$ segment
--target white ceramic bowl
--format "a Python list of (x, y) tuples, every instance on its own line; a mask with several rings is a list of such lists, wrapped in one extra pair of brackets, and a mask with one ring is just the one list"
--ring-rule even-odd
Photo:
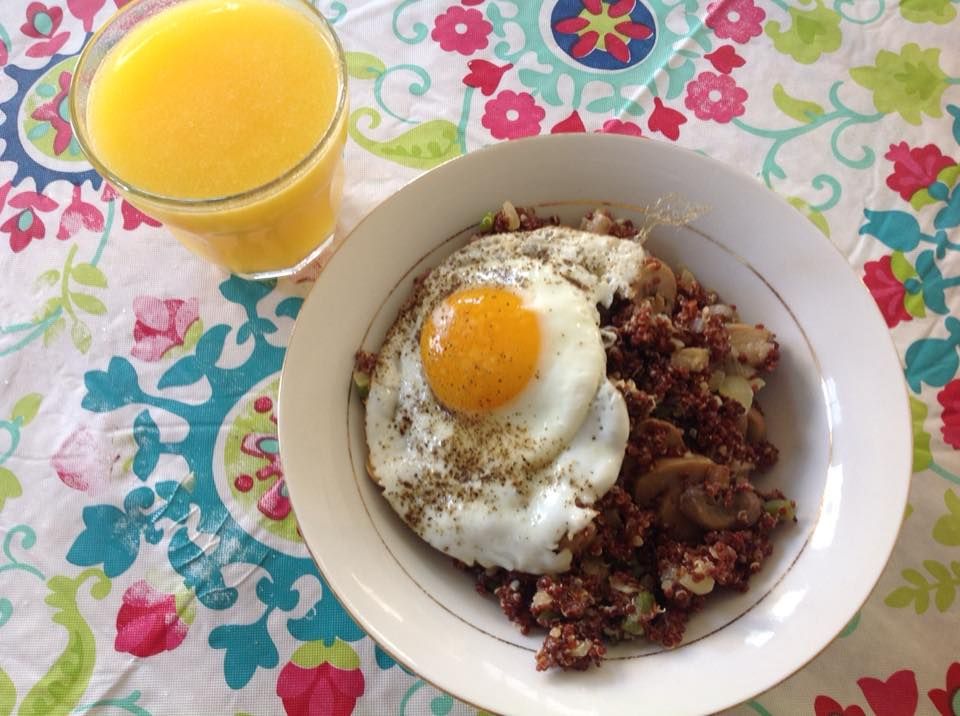
[[(427, 173), (385, 201), (358, 226), (329, 262), (301, 311), (286, 358), (280, 386), (279, 433), (286, 480), (305, 539), (331, 589), (354, 618), (386, 650), (437, 687), (474, 705), (505, 714), (703, 714), (734, 705), (772, 686), (811, 660), (844, 626), (867, 597), (884, 567), (899, 529), (909, 482), (911, 450), (907, 402), (900, 366), (885, 326), (871, 299), (840, 254), (804, 217), (753, 179), (712, 160), (663, 143), (610, 135), (560, 135), (496, 145), (470, 154)], [(687, 265), (703, 283), (737, 306), (745, 321), (763, 323), (775, 331), (781, 346), (781, 365), (762, 394), (771, 439), (782, 451), (777, 467), (757, 484), (780, 488), (798, 502), (798, 524), (777, 529), (774, 552), (746, 594), (720, 594), (689, 623), (685, 643), (671, 651), (636, 643), (612, 648), (603, 666), (585, 673), (535, 672), (534, 655), (543, 635), (521, 636), (493, 601), (476, 594), (471, 580), (402, 525), (366, 475), (361, 403), (350, 389), (354, 354), (360, 346), (375, 351), (417, 275), (463, 244), (482, 215), (507, 200), (573, 221), (598, 204), (610, 204), (617, 217), (638, 218), (643, 208), (672, 195), (708, 209), (688, 227), (656, 229), (647, 247), (674, 266)]]

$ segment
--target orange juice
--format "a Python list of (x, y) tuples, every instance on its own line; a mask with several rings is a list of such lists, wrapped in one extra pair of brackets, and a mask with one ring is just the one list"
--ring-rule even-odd
[(133, 25), (104, 55), (89, 85), (84, 111), (88, 150), (133, 203), (165, 222), (187, 247), (239, 273), (259, 274), (291, 268), (309, 256), (332, 232), (342, 190), (342, 150), (346, 134), (343, 61), (335, 38), (310, 7), (299, 0), (182, 0)]

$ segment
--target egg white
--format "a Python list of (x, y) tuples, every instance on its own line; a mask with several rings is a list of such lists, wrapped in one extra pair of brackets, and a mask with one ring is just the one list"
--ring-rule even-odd
[[(571, 554), (559, 548), (562, 539), (581, 531), (596, 515), (590, 506), (612, 486), (619, 471), (630, 427), (623, 397), (607, 379), (597, 305), (609, 305), (616, 293), (629, 297), (643, 258), (643, 249), (635, 242), (554, 227), (522, 234), (507, 234), (480, 238), (451, 256), (431, 272), (392, 328), (379, 352), (366, 404), (366, 432), (371, 470), (393, 508), (427, 543), (469, 564), (493, 565), (534, 573), (560, 572), (569, 567)], [(535, 375), (517, 398), (485, 416), (459, 416), (440, 405), (429, 388), (420, 358), (419, 333), (432, 311), (447, 295), (461, 288), (485, 285), (505, 286), (522, 297), (523, 305), (537, 314), (541, 333), (541, 348)]]

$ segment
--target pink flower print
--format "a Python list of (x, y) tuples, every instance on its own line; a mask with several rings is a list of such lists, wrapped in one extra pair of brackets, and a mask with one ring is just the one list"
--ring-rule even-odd
[(64, 211), (61, 217), (58, 231), (56, 236), (60, 240), (67, 240), (76, 234), (82, 227), (90, 231), (101, 231), (104, 226), (104, 218), (100, 211), (94, 206), (81, 200), (81, 186), (74, 186), (73, 189), (71, 202)]
[(36, 192), (28, 191), (19, 193), (10, 199), (9, 206), (22, 210), (7, 219), (0, 227), (0, 232), (6, 233), (10, 235), (9, 243), (12, 251), (19, 252), (25, 249), (32, 240), (40, 240), (44, 238), (46, 230), (45, 224), (40, 217), (39, 212), (49, 212), (55, 209), (59, 205), (53, 200)]
[[(960, 379), (953, 379), (937, 395), (938, 402), (942, 405), (941, 419), (942, 419), (941, 433), (945, 442), (955, 449), (960, 449)], [(960, 688), (959, 681), (956, 688)]]
[(832, 698), (825, 695), (819, 695), (815, 698), (814, 705), (815, 716), (865, 716), (863, 709), (855, 704), (848, 707), (844, 707), (838, 702)]
[(58, 80), (59, 90), (57, 94), (48, 101), (36, 107), (31, 114), (32, 119), (48, 122), (56, 132), (53, 144), (54, 151), (58, 156), (67, 150), (73, 137), (73, 133), (70, 123), (63, 118), (61, 110), (65, 107), (72, 77), (72, 73), (64, 71), (60, 73)]
[(28, 37), (40, 40), (29, 47), (26, 51), (26, 55), (30, 57), (44, 57), (51, 56), (57, 52), (69, 38), (69, 32), (56, 33), (63, 19), (63, 12), (61, 8), (54, 6), (49, 7), (39, 2), (32, 2), (26, 8), (26, 22), (20, 26), (21, 32)]
[(125, 200), (123, 200), (121, 206), (121, 213), (123, 220), (123, 228), (126, 230), (132, 230), (137, 228), (142, 224), (154, 227), (161, 227), (161, 222), (149, 216), (141, 211)]
[(117, 633), (114, 644), (115, 651), (131, 653), (139, 657), (147, 657), (177, 648), (186, 637), (191, 619), (186, 614), (186, 606), (192, 596), (161, 593), (144, 580), (138, 580), (127, 589), (122, 598), (122, 603), (116, 618)]
[(511, 68), (512, 64), (498, 66), (488, 61), (480, 59), (476, 59), (468, 62), (467, 66), (470, 71), (462, 80), (468, 86), (480, 89), (485, 96), (491, 96), (496, 90), (504, 73)]
[(282, 701), (285, 713), (289, 716), (351, 716), (357, 700), (364, 692), (365, 683), (356, 653), (342, 641), (336, 640), (333, 647), (324, 647), (322, 642), (309, 642), (300, 647), (292, 656), (291, 661), (284, 666), (277, 681), (276, 692)]
[(949, 667), (946, 676), (945, 689), (933, 689), (928, 692), (928, 697), (934, 705), (941, 716), (955, 716), (955, 712), (952, 705), (957, 698), (957, 694), (960, 693), (960, 662), (953, 662)]
[(711, 53), (704, 55), (704, 58), (709, 60), (716, 70), (724, 74), (730, 74), (735, 69), (744, 65), (745, 61), (736, 51), (732, 45), (722, 45)]
[(659, 132), (671, 140), (676, 141), (679, 137), (681, 125), (687, 122), (687, 118), (679, 111), (665, 106), (659, 97), (654, 97), (654, 109), (648, 121), (648, 128), (652, 131)]
[(148, 362), (159, 361), (164, 354), (173, 347), (183, 345), (186, 334), (191, 325), (198, 319), (198, 300), (193, 298), (186, 301), (179, 299), (162, 299), (149, 296), (140, 296), (134, 299), (133, 308), (137, 320), (133, 330), (134, 344), (130, 355)]
[(96, 15), (105, 4), (105, 0), (67, 0), (67, 8), (73, 16), (82, 21), (85, 32), (90, 32), (93, 27), (93, 21)]
[(568, 117), (555, 124), (551, 129), (551, 134), (568, 133), (582, 133), (586, 131), (585, 126), (578, 112), (575, 109)]
[(621, 134), (639, 137), (642, 136), (642, 130), (637, 124), (627, 121), (622, 121), (618, 119), (609, 119), (604, 122), (601, 131), (605, 133)]
[(102, 434), (81, 426), (68, 436), (51, 459), (51, 464), (61, 481), (70, 488), (81, 491), (96, 490), (107, 485), (110, 480), (113, 468), (120, 458), (120, 454), (116, 451), (108, 437)]
[(762, 22), (767, 15), (764, 10), (756, 6), (752, 0), (721, 0), (707, 6), (706, 25), (713, 30), (717, 38), (724, 39), (729, 39), (741, 44), (748, 42), (751, 38), (759, 36), (762, 32)]
[(912, 670), (904, 669), (894, 673), (885, 681), (870, 677), (864, 677), (857, 680), (858, 684), (875, 716), (915, 716), (919, 699), (918, 688), (915, 674)]
[(726, 123), (745, 112), (744, 103), (748, 97), (747, 91), (738, 86), (732, 77), (705, 71), (687, 85), (687, 92), (684, 103), (687, 108), (692, 110), (699, 119), (716, 121), (720, 123)]
[(892, 328), (902, 321), (909, 321), (913, 318), (907, 311), (904, 304), (906, 289), (893, 272), (891, 256), (887, 255), (875, 261), (869, 261), (865, 263), (863, 281), (877, 304), (888, 326)]
[(119, 195), (115, 188), (107, 182), (104, 182), (102, 187), (100, 196), (101, 200), (107, 202), (115, 200)]
[(0, 67), (1, 67), (7, 64), (9, 57), (9, 49), (5, 43), (1, 38), (0, 40)]
[(540, 123), (545, 117), (545, 110), (537, 105), (532, 95), (526, 92), (516, 93), (510, 90), (504, 90), (486, 103), (481, 124), (488, 129), (493, 137), (499, 139), (512, 139), (540, 134)]
[(466, 9), (459, 6), (452, 6), (445, 12), (436, 17), (434, 28), (431, 34), (431, 38), (438, 43), (443, 50), (450, 52), (457, 52), (463, 55), (469, 55), (480, 49), (486, 48), (488, 44), (488, 36), (493, 28), (492, 24), (484, 19), (480, 11), (473, 9)]
[(894, 171), (887, 177), (886, 182), (889, 187), (900, 194), (903, 199), (909, 201), (916, 192), (929, 186), (936, 181), (940, 171), (955, 164), (954, 160), (945, 156), (937, 146), (933, 144), (911, 149), (905, 141), (895, 145), (890, 145), (889, 151), (885, 154), (885, 158), (894, 162)]

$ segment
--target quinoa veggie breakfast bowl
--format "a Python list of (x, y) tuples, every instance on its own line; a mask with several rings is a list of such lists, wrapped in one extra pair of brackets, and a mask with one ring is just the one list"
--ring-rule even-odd
[(889, 556), (905, 503), (910, 465), (906, 397), (898, 361), (876, 308), (840, 254), (801, 215), (749, 177), (685, 150), (628, 137), (569, 135), (498, 144), (436, 168), (388, 199), (359, 225), (331, 259), (300, 313), (280, 382), (279, 432), (287, 482), (303, 535), (326, 581), (351, 616), (387, 651), (434, 685), (469, 703), (500, 713), (707, 713), (733, 705), (771, 687), (810, 660), (840, 631), (868, 595)]

